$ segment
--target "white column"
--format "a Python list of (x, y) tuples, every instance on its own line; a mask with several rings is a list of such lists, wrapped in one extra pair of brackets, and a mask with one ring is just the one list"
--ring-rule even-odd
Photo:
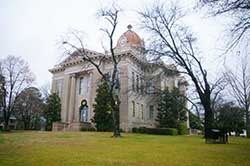
[(190, 127), (189, 114), (189, 112), (187, 110), (186, 112), (187, 122), (186, 120), (187, 129), (191, 128)]
[(68, 122), (68, 110), (69, 96), (70, 80), (70, 76), (68, 75), (67, 74), (64, 78), (63, 84), (62, 101), (61, 99), (62, 107), (61, 113), (62, 117), (62, 122)]
[(91, 119), (93, 115), (92, 108), (92, 103), (91, 105), (92, 101), (93, 92), (92, 88), (93, 89), (92, 87), (94, 84), (92, 80), (93, 80), (93, 72), (90, 72), (88, 76), (88, 84), (90, 84), (86, 86), (88, 86), (88, 92), (87, 96), (88, 100), (88, 115), (89, 113), (88, 117), (88, 121), (91, 121)]
[(56, 91), (56, 82), (53, 78), (51, 85), (51, 89), (50, 90), (51, 94), (55, 93)]
[(76, 86), (76, 75), (74, 74), (72, 75), (71, 76), (71, 82), (70, 93), (69, 108), (69, 122), (73, 122), (74, 118), (75, 108), (75, 96), (76, 88), (75, 90)]

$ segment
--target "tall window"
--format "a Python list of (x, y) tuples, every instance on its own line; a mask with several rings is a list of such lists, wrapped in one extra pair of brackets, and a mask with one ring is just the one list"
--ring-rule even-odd
[(143, 108), (143, 104), (141, 104), (141, 108), (140, 112), (141, 116), (141, 119), (144, 119), (144, 113)]
[(154, 81), (150, 80), (148, 81), (147, 82), (147, 94), (153, 94), (154, 92), (153, 82)]
[(151, 105), (149, 107), (149, 119), (152, 120), (153, 120), (154, 116), (154, 107), (155, 106)]
[(79, 92), (78, 90), (79, 95), (83, 94), (83, 77), (80, 77), (79, 82)]
[(131, 103), (131, 108), (132, 116), (135, 117), (135, 102), (133, 100)]
[(139, 75), (136, 75), (136, 91), (139, 92), (139, 87), (140, 89), (139, 84)]
[(144, 81), (142, 77), (141, 79), (141, 93), (143, 96), (144, 88)]
[(132, 72), (132, 91), (135, 91), (135, 74), (136, 73)]
[(90, 87), (91, 77), (89, 76), (88, 75), (86, 83), (87, 85), (86, 93), (88, 94), (90, 89)]
[(174, 87), (178, 88), (178, 80), (174, 80)]
[(138, 117), (139, 119), (141, 115), (140, 110), (140, 105), (141, 104), (137, 103), (137, 109)]
[(58, 95), (61, 99), (62, 95), (62, 86), (63, 80), (56, 80), (56, 91), (57, 97)]

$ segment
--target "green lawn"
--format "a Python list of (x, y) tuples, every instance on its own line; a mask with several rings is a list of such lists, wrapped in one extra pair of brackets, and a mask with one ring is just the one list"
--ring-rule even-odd
[(126, 166), (130, 165), (141, 166), (174, 166), (178, 165), (182, 166), (209, 165), (214, 166), (218, 165), (223, 166), (229, 166), (233, 165), (242, 166), (250, 165), (250, 139), (238, 138), (229, 138), (229, 144), (205, 144), (203, 139), (201, 137), (193, 136), (160, 136), (152, 135), (130, 134), (123, 134), (122, 138), (115, 139), (110, 137), (112, 133), (82, 132), (15, 132), (11, 133), (0, 133), (0, 166), (55, 166), (86, 166), (91, 165), (110, 166), (114, 165), (119, 166)]

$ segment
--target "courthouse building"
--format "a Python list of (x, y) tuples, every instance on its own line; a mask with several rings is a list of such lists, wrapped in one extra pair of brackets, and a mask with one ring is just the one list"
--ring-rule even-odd
[[(175, 72), (169, 72), (176, 69), (174, 65), (166, 64), (161, 61), (154, 63), (148, 61), (145, 56), (145, 50), (144, 41), (140, 38), (138, 34), (131, 30), (133, 26), (129, 25), (128, 30), (121, 35), (117, 42), (115, 49), (115, 54), (121, 58), (118, 66), (120, 85), (120, 98), (121, 102), (120, 107), (120, 127), (125, 131), (131, 131), (133, 127), (154, 127), (158, 124), (155, 120), (157, 115), (157, 92), (166, 88), (171, 89), (178, 87), (182, 93), (185, 93), (187, 84), (184, 78)], [(95, 101), (97, 87), (101, 77), (95, 67), (82, 59), (77, 53), (73, 53), (63, 61), (49, 70), (53, 74), (52, 81), (52, 93), (56, 93), (61, 99), (62, 108), (61, 111), (61, 122), (53, 123), (53, 130), (66, 130), (70, 131), (77, 130), (87, 125), (93, 125), (91, 119), (93, 116), (93, 105)], [(104, 56), (106, 56), (110, 53), (102, 53), (91, 50), (87, 50), (85, 52), (97, 62)], [(105, 73), (109, 73), (113, 66), (109, 60), (102, 63), (101, 70)], [(86, 105), (83, 107), (80, 105)]]

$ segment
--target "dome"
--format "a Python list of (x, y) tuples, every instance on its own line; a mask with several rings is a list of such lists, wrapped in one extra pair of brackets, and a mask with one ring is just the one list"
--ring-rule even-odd
[(133, 26), (129, 25), (127, 26), (128, 30), (122, 34), (118, 40), (117, 45), (117, 47), (131, 46), (139, 48), (144, 48), (144, 41), (142, 40), (141, 39), (138, 34), (131, 30)]

